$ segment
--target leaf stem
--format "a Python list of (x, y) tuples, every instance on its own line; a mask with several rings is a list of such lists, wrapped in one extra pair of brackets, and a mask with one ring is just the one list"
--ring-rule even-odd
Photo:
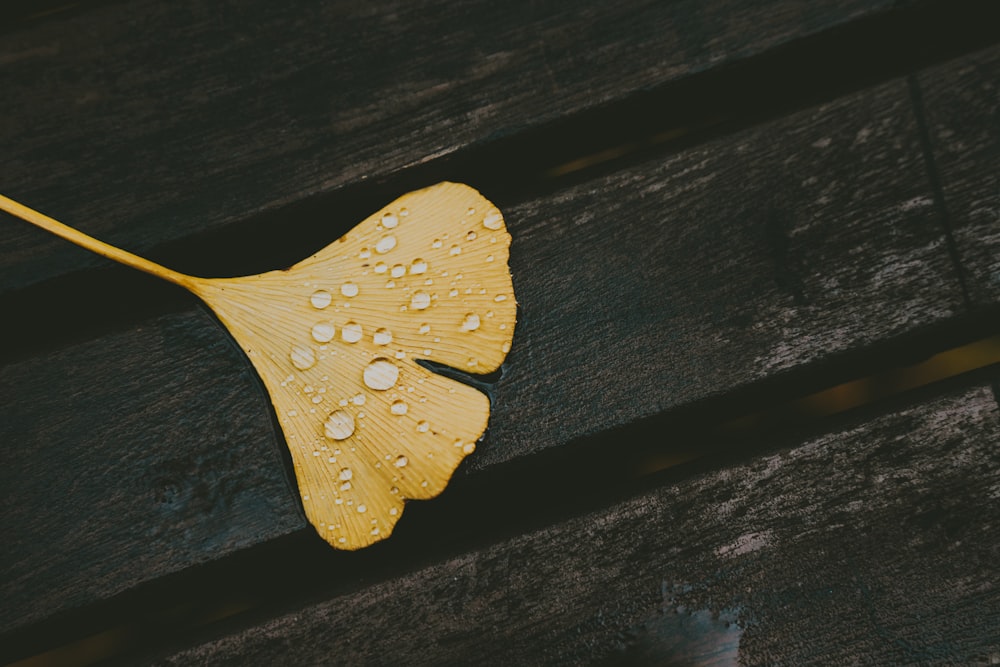
[(164, 279), (189, 289), (193, 289), (198, 279), (173, 270), (96, 239), (43, 214), (0, 194), (0, 209), (54, 234), (81, 247), (125, 265)]

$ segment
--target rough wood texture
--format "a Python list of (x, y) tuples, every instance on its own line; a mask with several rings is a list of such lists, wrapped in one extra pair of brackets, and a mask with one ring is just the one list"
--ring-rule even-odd
[(936, 173), (938, 179), (971, 299), (976, 306), (1000, 305), (1000, 126), (1000, 48), (994, 47), (921, 73), (918, 77)]
[(56, 611), (108, 598), (139, 583), (300, 528), (303, 520), (289, 487), (278, 450), (269, 406), (244, 355), (205, 311), (154, 319), (137, 328), (2, 368), (0, 384), (2, 434), (0, 442), (1, 533), (4, 537), (0, 628), (24, 625)]
[[(889, 0), (770, 0), (761, 4), (737, 0), (572, 4), (523, 2), (499, 4), (482, 0), (412, 4), (388, 0), (373, 3), (169, 2), (135, 0), (48, 21), (5, 36), (0, 49), (0, 85), (5, 93), (0, 138), (4, 151), (0, 183), (3, 193), (109, 242), (142, 254), (160, 243), (244, 219), (251, 214), (392, 171), (713, 67), (751, 57), (781, 44), (863, 17), (883, 14), (895, 4)], [(7, 222), (0, 226), (0, 293), (100, 262), (47, 236)]]
[(273, 664), (277, 662), (363, 664), (584, 664), (605, 659), (608, 664), (700, 664), (708, 658), (738, 657), (740, 664), (990, 664), (1000, 658), (1000, 510), (1000, 413), (988, 387), (953, 393), (735, 465), (684, 479), (601, 511), (519, 537), (297, 611), (156, 661), (169, 664)]
[[(510, 252), (516, 293), (524, 308), (506, 374), (496, 388), (491, 430), (467, 469), (475, 470), (607, 429), (950, 318), (961, 310), (961, 298), (932, 206), (905, 82), (895, 82), (663, 159), (653, 160), (505, 212), (514, 241)], [(220, 555), (232, 546), (266, 539), (303, 524), (282, 478), (268, 407), (245, 363), (232, 352), (219, 326), (197, 311), (164, 316), (142, 326), (0, 368), (0, 441), (8, 443), (9, 506), (2, 563), (6, 629)], [(230, 496), (271, 509), (258, 513), (227, 509)], [(126, 468), (108, 468), (108, 460), (145, 456)], [(80, 508), (95, 508), (87, 530), (80, 531)], [(226, 491), (203, 498), (206, 476)], [(165, 504), (156, 496), (165, 487), (180, 500)], [(73, 467), (55, 465), (67, 451), (77, 457)], [(75, 396), (81, 391), (92, 392), (86, 410)], [(129, 556), (132, 551), (158, 555), (154, 562)], [(150, 525), (136, 524), (135, 516), (156, 516)], [(41, 548), (45, 561), (30, 560)], [(210, 473), (198, 463), (212, 460)], [(113, 579), (93, 574), (115, 572)]]
[(919, 137), (904, 83), (896, 82), (633, 169), (622, 171), (508, 211), (514, 241), (511, 252), (515, 291), (524, 314), (506, 374), (497, 386), (497, 403), (488, 443), (469, 464), (479, 468), (719, 393), (955, 315), (962, 310), (958, 280), (948, 260), (919, 149)]

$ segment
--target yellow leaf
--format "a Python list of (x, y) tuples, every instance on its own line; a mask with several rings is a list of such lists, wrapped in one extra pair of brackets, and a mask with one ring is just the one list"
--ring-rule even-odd
[(402, 513), (405, 499), (428, 499), (440, 493), (463, 458), (471, 452), (488, 425), (489, 398), (473, 388), (431, 372), (415, 362), (422, 358), (474, 373), (496, 371), (509, 351), (517, 312), (507, 260), (510, 239), (499, 210), (472, 188), (460, 184), (444, 183), (400, 197), (323, 250), (288, 269), (239, 278), (207, 279), (183, 275), (98, 241), (0, 195), (1, 208), (91, 250), (182, 285), (201, 297), (215, 312), (247, 354), (266, 386), (289, 447), (305, 512), (320, 535), (336, 548), (357, 549), (387, 537)]

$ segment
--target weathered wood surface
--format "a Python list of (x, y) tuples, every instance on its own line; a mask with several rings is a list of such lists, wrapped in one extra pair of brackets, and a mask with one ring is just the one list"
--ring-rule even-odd
[[(905, 81), (896, 81), (669, 157), (656, 159), (507, 210), (515, 287), (523, 312), (506, 374), (496, 386), (491, 430), (466, 469), (474, 471), (625, 424), (948, 320), (962, 312), (961, 294), (933, 206)], [(7, 444), (4, 487), (13, 510), (3, 513), (4, 630), (22, 626), (54, 612), (105, 599), (119, 591), (303, 526), (276, 453), (279, 446), (258, 384), (214, 321), (197, 309), (163, 316), (102, 338), (33, 356), (0, 368), (0, 439)], [(85, 411), (78, 393), (90, 392)], [(108, 459), (129, 463), (109, 468)]]
[(935, 169), (943, 197), (944, 210), (950, 222), (970, 297), (976, 306), (1000, 305), (1000, 88), (1000, 48), (995, 47), (923, 72), (917, 77), (924, 104), (924, 110)]
[(963, 311), (955, 270), (945, 259), (943, 230), (933, 209), (909, 97), (901, 80), (634, 168), (512, 208), (512, 270), (523, 317), (507, 373), (497, 385), (497, 401), (488, 444), (470, 464), (475, 469), (636, 420), (950, 318)]
[[(83, 271), (104, 262), (6, 217), (0, 221), (0, 306), (25, 326), (0, 353), (0, 532), (6, 541), (0, 561), (0, 658), (26, 654), (123, 621), (153, 586), (193, 591), (215, 571), (264, 578), (269, 557), (322, 571), (324, 597), (356, 586), (352, 572), (390, 580), (172, 657), (173, 661), (278, 656), (282, 647), (305, 661), (464, 660), (477, 656), (481, 635), (519, 661), (654, 661), (669, 657), (664, 644), (689, 631), (723, 664), (737, 649), (747, 662), (967, 661), (1000, 657), (996, 646), (995, 533), (996, 472), (996, 421), (984, 391), (952, 396), (792, 449), (788, 467), (772, 456), (685, 480), (590, 516), (518, 537), (400, 578), (415, 562), (441, 556), (414, 536), (399, 535), (403, 549), (376, 549), (359, 559), (313, 552), (260, 383), (217, 323), (187, 295), (124, 270)], [(1, 46), (0, 189), (99, 236), (198, 272), (258, 270), (295, 259), (368, 213), (356, 196), (328, 222), (327, 195), (377, 180), (392, 197), (422, 173), (461, 177), (435, 165), (648, 91), (747, 62), (769, 62), (795, 41), (945, 3), (771, 0), (556, 6), (449, 3), (423, 9), (399, 4), (156, 3), (140, 0), (89, 7), (8, 31)], [(625, 449), (616, 430), (722, 396), (746, 395), (780, 378), (832, 378), (841, 362), (954, 326), (967, 309), (954, 259), (959, 258), (973, 309), (998, 303), (995, 48), (671, 154), (667, 151), (557, 190), (500, 192), (514, 240), (512, 266), (522, 317), (506, 372), (493, 388), (495, 409), (488, 437), (455, 481), (462, 499), (483, 479), (494, 489), (512, 462), (526, 470), (543, 450), (571, 463), (583, 437), (605, 435), (608, 451)], [(482, 510), (500, 517), (507, 505), (499, 493)], [(279, 219), (289, 211), (314, 217), (304, 226)], [(710, 617), (719, 611), (740, 621), (734, 630)], [(54, 319), (45, 311), (59, 301), (73, 310)], [(302, 606), (299, 587), (280, 600)], [(712, 498), (733, 511), (712, 515)], [(343, 634), (325, 634), (322, 618)]]
[[(712, 68), (753, 57), (788, 42), (859, 19), (887, 14), (899, 2), (862, 0), (725, 0), (660, 3), (640, 0), (612, 3), (495, 3), (482, 0), (412, 4), (386, 0), (372, 3), (172, 2), (137, 0), (61, 16), (6, 34), (0, 48), (0, 83), (5, 95), (0, 121), (1, 191), (100, 238), (143, 254), (165, 242), (246, 220), (248, 216), (366, 180)], [(102, 261), (24, 225), (0, 225), (0, 294), (84, 267), (100, 266)], [(211, 273), (218, 264), (200, 266)]]
[(993, 664), (1000, 656), (1000, 411), (988, 386), (948, 394), (729, 466), (692, 475), (591, 514), (507, 540), (351, 593), (286, 613), (252, 627), (155, 660), (156, 664), (592, 664), (737, 664), (936, 664)]
[(194, 312), (152, 320), (135, 329), (48, 353), (42, 357), (4, 367), (0, 373), (3, 433), (0, 437), (0, 486), (3, 509), (0, 532), (4, 536), (2, 628), (25, 624), (56, 611), (110, 597), (144, 580), (152, 579), (285, 533), (303, 526), (275, 442), (270, 404), (258, 389), (242, 351), (205, 312)]

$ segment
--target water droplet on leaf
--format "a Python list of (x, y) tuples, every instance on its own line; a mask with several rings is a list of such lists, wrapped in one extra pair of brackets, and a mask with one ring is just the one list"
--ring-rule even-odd
[(411, 301), (411, 307), (417, 310), (423, 310), (430, 306), (431, 302), (431, 296), (425, 292), (421, 291), (413, 294)]
[(381, 391), (387, 390), (394, 386), (399, 376), (399, 368), (392, 362), (385, 358), (377, 358), (370, 363), (365, 369), (363, 373), (363, 378), (366, 385), (371, 389)]
[(484, 227), (491, 230), (497, 230), (501, 228), (503, 220), (499, 211), (492, 211), (484, 217), (483, 222)]
[(470, 313), (465, 316), (461, 327), (462, 331), (474, 331), (480, 327), (480, 319), (478, 315), (474, 313)]
[(346, 342), (351, 343), (355, 343), (361, 340), (363, 334), (362, 327), (360, 324), (353, 322), (349, 322), (343, 326), (341, 333), (342, 339)]
[(312, 327), (311, 333), (315, 341), (322, 343), (329, 342), (335, 336), (335, 326), (330, 322), (319, 322)]
[(351, 436), (355, 429), (355, 422), (352, 416), (344, 410), (338, 410), (330, 414), (324, 426), (326, 436), (334, 440), (343, 440)]
[(310, 301), (313, 306), (318, 309), (323, 309), (330, 305), (332, 298), (331, 294), (325, 290), (317, 290), (310, 296)]
[(290, 356), (293, 365), (300, 370), (305, 370), (310, 368), (315, 365), (316, 361), (315, 354), (312, 349), (304, 345), (297, 344), (292, 346)]

